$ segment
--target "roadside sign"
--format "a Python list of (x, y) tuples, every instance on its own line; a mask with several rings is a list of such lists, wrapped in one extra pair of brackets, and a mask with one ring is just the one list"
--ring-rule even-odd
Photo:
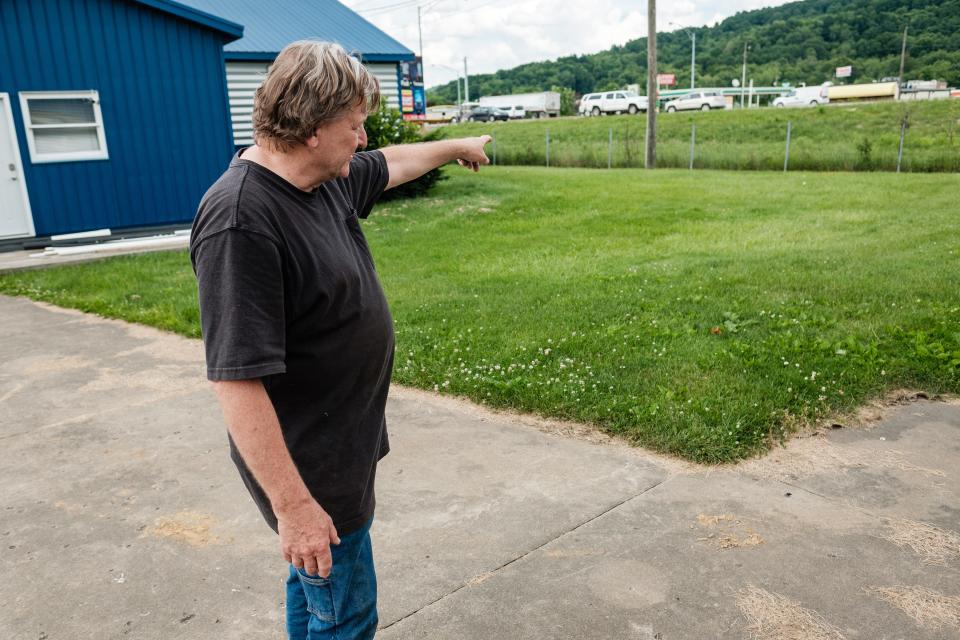
[(658, 86), (676, 86), (676, 74), (657, 74), (657, 82)]
[(852, 75), (852, 66), (844, 66), (836, 68), (836, 77), (840, 78), (851, 77)]

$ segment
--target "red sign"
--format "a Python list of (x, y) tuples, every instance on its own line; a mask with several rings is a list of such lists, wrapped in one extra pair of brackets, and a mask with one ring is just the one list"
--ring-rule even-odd
[(676, 86), (676, 74), (657, 74), (657, 82), (658, 86)]
[(844, 66), (836, 68), (836, 77), (840, 78), (845, 77), (851, 77), (852, 73), (852, 66)]

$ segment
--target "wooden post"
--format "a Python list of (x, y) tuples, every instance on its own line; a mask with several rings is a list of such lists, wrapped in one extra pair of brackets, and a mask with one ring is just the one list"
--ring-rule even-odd
[(790, 152), (790, 146), (791, 138), (792, 122), (788, 121), (786, 144), (785, 158), (784, 165), (784, 172), (788, 171), (788, 167)]
[(903, 154), (905, 134), (908, 125), (906, 116), (904, 116), (901, 127), (900, 138), (898, 153), (897, 169), (897, 173), (901, 173), (901, 167)]
[(549, 130), (547, 128), (545, 138), (546, 136), (546, 166), (549, 167), (550, 165), (550, 137)]
[(689, 169), (692, 170), (694, 166), (695, 140), (696, 134), (696, 127), (695, 122), (692, 125), (691, 133), (690, 150), (689, 165)]
[(645, 151), (645, 168), (650, 169), (656, 168), (656, 118), (658, 106), (657, 62), (656, 41), (656, 0), (648, 0), (648, 37), (647, 60), (648, 71), (647, 82), (648, 107), (647, 112)]
[(608, 133), (608, 169), (612, 169), (612, 161), (613, 141), (612, 126)]

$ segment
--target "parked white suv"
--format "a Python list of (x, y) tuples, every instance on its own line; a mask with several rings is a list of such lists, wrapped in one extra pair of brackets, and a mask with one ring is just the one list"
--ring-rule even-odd
[(772, 105), (779, 108), (790, 107), (812, 107), (829, 103), (828, 90), (829, 83), (819, 86), (798, 87), (792, 90), (788, 93), (773, 100)]
[(509, 107), (505, 107), (503, 110), (507, 111), (510, 119), (524, 119), (526, 116), (525, 106), (521, 105), (514, 105)]
[(648, 107), (648, 98), (631, 91), (612, 91), (606, 92), (585, 94), (581, 99), (578, 114), (582, 116), (598, 116), (602, 114), (621, 113), (627, 113), (634, 114), (640, 111), (646, 111)]
[(673, 112), (685, 110), (699, 110), (708, 111), (712, 109), (725, 109), (727, 105), (726, 100), (720, 93), (709, 91), (695, 91), (666, 102), (665, 109), (668, 112)]

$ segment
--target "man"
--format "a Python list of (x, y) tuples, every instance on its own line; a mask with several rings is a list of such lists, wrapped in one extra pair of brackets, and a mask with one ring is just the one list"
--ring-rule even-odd
[(488, 161), (483, 149), (490, 136), (390, 147), (367, 153), (356, 152), (367, 145), (363, 124), (368, 110), (380, 104), (377, 81), (338, 45), (302, 40), (282, 50), (255, 96), (253, 119), (256, 145), (240, 151), (201, 202), (191, 235), (191, 258), (197, 276), (208, 377), (214, 384), (228, 428), (231, 454), (246, 485), (269, 525), (278, 532), (283, 558), (291, 564), (287, 584), (287, 626), (290, 639), (371, 638), (377, 628), (376, 585), (369, 534), (375, 504), (374, 483), (377, 461), (389, 451), (384, 413), (395, 347), (392, 320), (358, 218), (366, 217), (381, 193), (453, 160), (476, 171)]

